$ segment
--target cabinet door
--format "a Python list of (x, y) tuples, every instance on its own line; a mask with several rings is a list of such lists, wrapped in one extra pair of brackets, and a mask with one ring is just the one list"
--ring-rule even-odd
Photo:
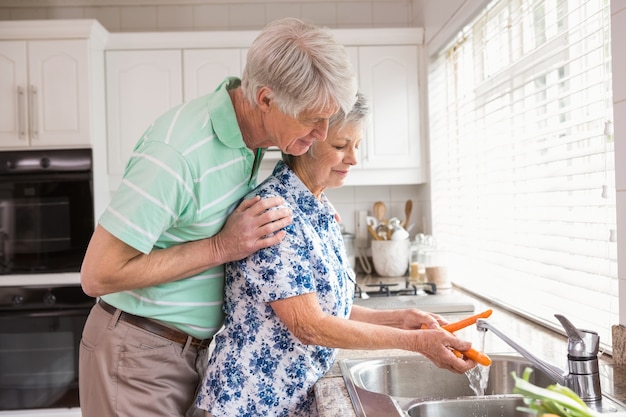
[(89, 146), (90, 141), (89, 58), (88, 42), (84, 40), (43, 40), (28, 42), (29, 93), (29, 126), (31, 146), (38, 147), (81, 145)]
[(0, 147), (28, 146), (28, 109), (26, 105), (26, 93), (28, 85), (27, 73), (26, 42), (22, 41), (1, 41), (0, 47)]
[(364, 169), (377, 168), (417, 168), (421, 165), (420, 144), (418, 75), (417, 46), (408, 45), (398, 46), (376, 46), (358, 47), (358, 69), (360, 90), (371, 99), (371, 116), (364, 144), (362, 144), (362, 165)]
[(213, 92), (222, 81), (228, 76), (235, 76), (240, 77), (242, 72), (242, 56), (244, 50), (236, 48), (234, 49), (209, 49), (187, 50), (183, 51), (184, 85), (184, 100), (188, 101), (203, 95)]
[(106, 56), (107, 123), (108, 131), (109, 171), (112, 186), (116, 189), (133, 148), (143, 133), (158, 116), (182, 102), (182, 87), (181, 50), (152, 50), (150, 51), (107, 51)]

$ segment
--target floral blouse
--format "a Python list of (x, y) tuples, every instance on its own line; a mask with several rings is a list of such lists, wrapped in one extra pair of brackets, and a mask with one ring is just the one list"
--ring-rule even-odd
[(336, 355), (335, 349), (301, 343), (274, 313), (269, 302), (314, 292), (324, 313), (344, 318), (349, 318), (354, 292), (354, 273), (349, 264), (339, 225), (335, 218), (335, 211), (324, 194), (318, 201), (287, 165), (279, 161), (272, 175), (253, 192), (263, 197), (282, 196), (293, 212), (293, 223), (286, 228), (287, 236), (280, 244), (262, 250), (240, 261), (226, 265), (225, 311), (226, 318), (223, 330), (215, 338), (216, 345), (195, 404), (217, 417), (228, 416), (317, 416), (313, 386), (333, 365)]

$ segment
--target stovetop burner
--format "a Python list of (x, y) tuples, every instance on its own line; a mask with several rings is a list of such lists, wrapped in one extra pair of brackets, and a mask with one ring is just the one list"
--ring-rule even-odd
[(428, 294), (434, 295), (437, 291), (435, 283), (423, 283), (419, 284), (407, 283), (406, 288), (396, 288), (401, 285), (397, 283), (385, 283), (381, 281), (374, 284), (366, 284), (365, 287), (372, 288), (377, 288), (377, 290), (363, 290), (360, 285), (356, 285), (355, 294), (355, 298), (366, 298), (370, 296), (375, 297), (388, 297), (406, 295), (418, 295), (418, 291), (422, 291)]

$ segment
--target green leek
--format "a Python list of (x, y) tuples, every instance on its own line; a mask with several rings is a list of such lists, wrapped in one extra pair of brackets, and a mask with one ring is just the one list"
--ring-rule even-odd
[(551, 385), (545, 388), (539, 387), (529, 382), (529, 377), (532, 372), (532, 368), (526, 368), (522, 377), (518, 377), (515, 372), (511, 372), (515, 382), (514, 393), (521, 394), (524, 398), (525, 407), (518, 407), (517, 409), (540, 417), (546, 414), (554, 414), (563, 417), (597, 417), (601, 415), (587, 406), (578, 395), (569, 388), (558, 384)]

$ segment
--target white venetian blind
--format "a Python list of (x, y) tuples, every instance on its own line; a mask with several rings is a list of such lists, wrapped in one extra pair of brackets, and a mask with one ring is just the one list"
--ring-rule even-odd
[(611, 326), (618, 323), (616, 238), (610, 47), (610, 13), (609, 0), (495, 0), (441, 52), (430, 66), (429, 91), (433, 233), (437, 240), (452, 256), (450, 263), (453, 281), (475, 292), (510, 306), (547, 325), (561, 328), (553, 314), (563, 314), (577, 327), (598, 331), (605, 350), (611, 351)]

